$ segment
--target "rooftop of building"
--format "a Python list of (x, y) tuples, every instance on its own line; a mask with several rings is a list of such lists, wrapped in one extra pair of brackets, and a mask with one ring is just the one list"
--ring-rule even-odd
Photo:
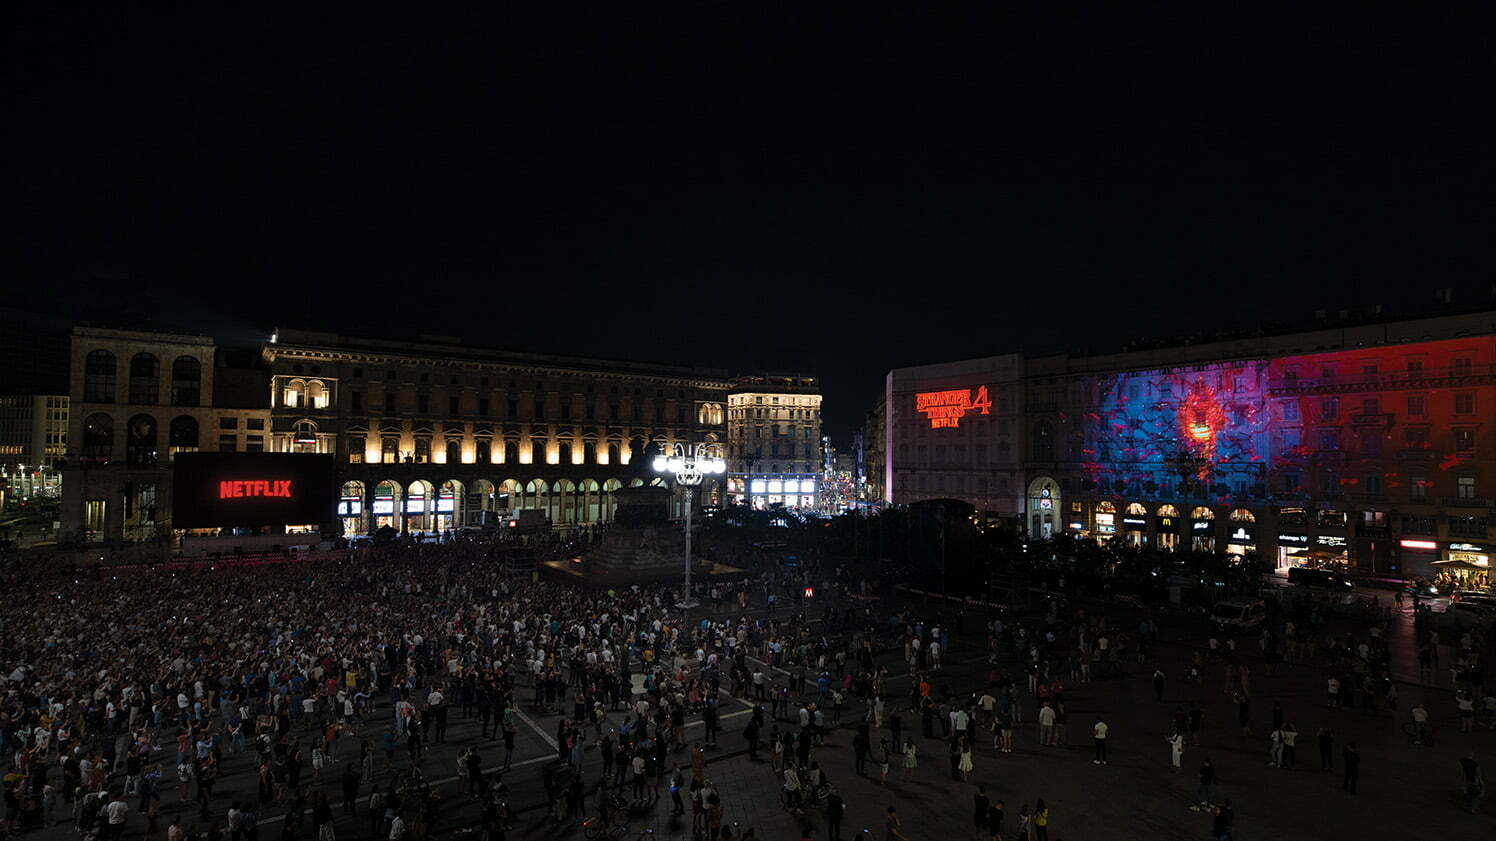
[(458, 337), (420, 333), (413, 338), (384, 338), (348, 335), (333, 332), (281, 327), (274, 332), (272, 352), (287, 348), (326, 349), (425, 359), (457, 360), (498, 365), (537, 365), (568, 369), (602, 371), (648, 376), (685, 377), (729, 382), (726, 369), (677, 365), (621, 359), (606, 359), (524, 351), (488, 346), (468, 344)]

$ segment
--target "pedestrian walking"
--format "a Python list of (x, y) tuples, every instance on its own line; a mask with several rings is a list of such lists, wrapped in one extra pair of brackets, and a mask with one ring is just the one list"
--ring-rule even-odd
[(990, 802), (986, 792), (985, 785), (979, 785), (978, 790), (973, 798), (973, 823), (978, 839), (983, 838), (988, 828)]
[(1170, 746), (1171, 766), (1173, 771), (1177, 773), (1181, 766), (1181, 761), (1184, 750), (1184, 737), (1176, 730), (1171, 733), (1165, 740)]
[(1093, 765), (1107, 765), (1107, 742), (1109, 727), (1099, 713), (1093, 725), (1093, 737), (1095, 753)]
[(1214, 796), (1216, 779), (1214, 767), (1208, 755), (1203, 761), (1198, 772), (1199, 785), (1197, 789), (1196, 804), (1190, 807), (1193, 811), (1210, 810), (1214, 805)]

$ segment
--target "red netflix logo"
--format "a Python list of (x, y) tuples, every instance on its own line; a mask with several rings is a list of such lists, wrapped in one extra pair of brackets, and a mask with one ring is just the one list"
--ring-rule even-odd
[(292, 494), (292, 480), (232, 480), (219, 482), (219, 499), (274, 497), (291, 498)]

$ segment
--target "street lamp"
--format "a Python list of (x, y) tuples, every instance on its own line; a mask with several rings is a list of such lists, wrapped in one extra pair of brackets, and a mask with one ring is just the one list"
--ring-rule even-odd
[(726, 466), (724, 460), (710, 455), (708, 445), (700, 443), (688, 445), (677, 443), (673, 445), (673, 455), (667, 456), (662, 454), (654, 458), (652, 466), (656, 473), (673, 475), (677, 484), (685, 488), (687, 500), (685, 516), (685, 587), (682, 600), (676, 604), (678, 608), (691, 608), (700, 604), (692, 598), (691, 583), (691, 526), (694, 488), (701, 484), (706, 474), (725, 474)]

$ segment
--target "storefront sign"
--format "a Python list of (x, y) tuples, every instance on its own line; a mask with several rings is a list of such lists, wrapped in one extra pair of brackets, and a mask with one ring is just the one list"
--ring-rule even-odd
[(394, 503), (392, 499), (375, 499), (371, 509), (374, 514), (390, 514), (394, 513)]
[(338, 512), (340, 516), (356, 516), (362, 513), (362, 502), (359, 500), (344, 500), (339, 503)]
[(1317, 536), (1317, 543), (1322, 546), (1339, 547), (1345, 547), (1347, 544), (1347, 540), (1344, 536), (1324, 535)]
[(1073, 521), (1068, 524), (1068, 528), (1071, 530), (1079, 531), (1084, 529), (1084, 523), (1077, 521)]
[(293, 480), (232, 480), (219, 482), (218, 499), (231, 499), (261, 497), (278, 497), (291, 498)]
[(1122, 522), (1126, 525), (1142, 527), (1146, 527), (1147, 523), (1146, 519), (1134, 517), (1124, 517)]
[(973, 395), (972, 389), (961, 389), (933, 392), (916, 393), (916, 411), (925, 414), (929, 420), (931, 428), (955, 428), (959, 426), (959, 421), (968, 411), (985, 415), (990, 414), (991, 401), (986, 386), (980, 386)]
[(1402, 548), (1426, 550), (1437, 550), (1437, 544), (1435, 541), (1404, 539), (1398, 543)]
[(1096, 527), (1096, 532), (1104, 534), (1114, 534), (1116, 530), (1115, 525), (1114, 514), (1101, 512), (1095, 515)]
[(1308, 546), (1309, 541), (1308, 536), (1301, 534), (1279, 534), (1276, 539), (1280, 545)]
[(1251, 528), (1244, 526), (1235, 526), (1229, 534), (1229, 539), (1238, 542), (1251, 542), (1255, 540), (1255, 528)]
[(1160, 531), (1169, 531), (1171, 532), (1177, 528), (1176, 517), (1164, 516), (1157, 518), (1157, 529)]
[[(1483, 547), (1469, 543), (1450, 543), (1448, 547), (1450, 551), (1464, 551), (1482, 553), (1488, 551)], [(1435, 548), (1432, 544), (1428, 548)], [(1403, 541), (1405, 546), (1408, 541)]]
[(1205, 532), (1213, 530), (1214, 526), (1214, 520), (1203, 520), (1197, 519), (1192, 521), (1192, 531), (1197, 532)]

